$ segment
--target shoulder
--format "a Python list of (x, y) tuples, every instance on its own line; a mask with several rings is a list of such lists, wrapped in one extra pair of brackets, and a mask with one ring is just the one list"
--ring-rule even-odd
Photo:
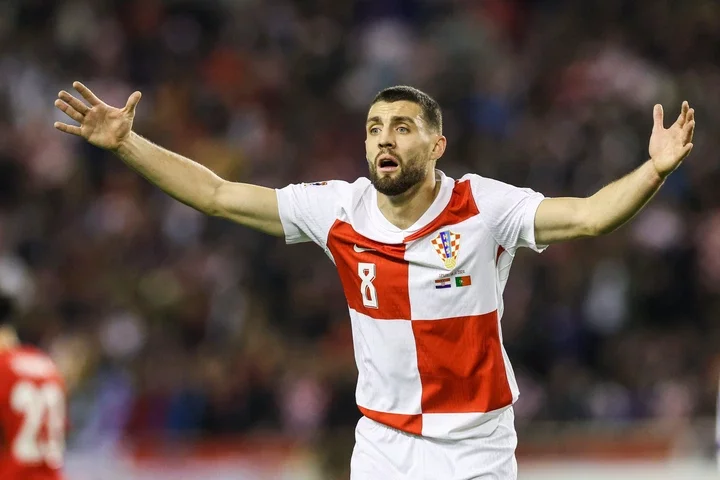
[(284, 197), (290, 200), (297, 200), (304, 199), (309, 202), (332, 208), (351, 208), (358, 204), (366, 194), (372, 190), (372, 186), (369, 179), (362, 177), (353, 182), (349, 182), (342, 180), (331, 180), (303, 183), (291, 184), (283, 188), (277, 190), (280, 198)]
[(522, 189), (515, 186), (495, 179), (489, 178), (476, 174), (465, 174), (459, 181), (468, 181), (472, 187), (473, 192), (476, 197), (488, 196), (495, 195)]
[(352, 197), (367, 190), (371, 185), (369, 179), (362, 177), (352, 182), (341, 180), (329, 180), (316, 182), (295, 184), (296, 186), (314, 194), (338, 197)]
[(473, 195), (478, 204), (490, 203), (493, 204), (510, 202), (513, 203), (529, 197), (542, 197), (542, 195), (530, 188), (513, 185), (502, 181), (485, 177), (475, 174), (467, 174), (460, 179), (470, 182)]
[(57, 375), (57, 368), (53, 360), (44, 352), (34, 347), (24, 346), (12, 350), (7, 358), (7, 367), (15, 375), (19, 377), (42, 378), (53, 377)]

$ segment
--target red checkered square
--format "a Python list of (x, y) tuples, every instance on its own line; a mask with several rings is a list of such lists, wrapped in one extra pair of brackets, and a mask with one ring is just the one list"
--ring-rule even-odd
[(497, 312), (492, 312), (488, 314), (439, 320), (417, 320), (412, 322), (418, 357), (418, 365), (422, 387), (422, 413), (451, 413), (488, 412), (511, 404), (512, 396), (505, 368), (499, 334)]
[(436, 238), (431, 241), (433, 242), (431, 242), (437, 254), (442, 258), (444, 258), (444, 249), (442, 245), (442, 243), (439, 237)]
[[(327, 244), (334, 258), (349, 307), (359, 312), (376, 319), (410, 319), (410, 305), (408, 289), (408, 262), (404, 259), (405, 245), (389, 245), (374, 241), (358, 233), (350, 224), (337, 220), (331, 229), (328, 238)], [(373, 264), (376, 270), (372, 285), (375, 290), (377, 304), (374, 308), (366, 306), (363, 301), (364, 290), (358, 268), (360, 262)], [(363, 252), (354, 251), (354, 247), (359, 245), (367, 250)]]

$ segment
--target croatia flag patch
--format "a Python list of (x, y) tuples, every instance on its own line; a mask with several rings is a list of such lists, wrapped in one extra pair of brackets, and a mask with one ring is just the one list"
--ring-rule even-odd
[(455, 277), (455, 281), (456, 287), (462, 287), (469, 286), (472, 284), (471, 280), (471, 276), (467, 275), (465, 276), (459, 276)]
[(451, 280), (448, 276), (444, 278), (436, 279), (435, 282), (435, 288), (438, 289), (450, 288), (451, 286)]

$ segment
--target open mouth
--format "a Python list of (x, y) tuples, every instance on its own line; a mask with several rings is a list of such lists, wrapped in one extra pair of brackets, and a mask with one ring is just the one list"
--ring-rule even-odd
[(397, 170), (399, 167), (399, 163), (396, 159), (389, 155), (382, 155), (378, 160), (378, 171), (385, 172), (391, 172)]

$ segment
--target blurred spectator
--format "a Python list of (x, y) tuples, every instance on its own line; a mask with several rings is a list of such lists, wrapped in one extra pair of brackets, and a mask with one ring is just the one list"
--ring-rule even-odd
[(506, 290), (505, 341), (524, 393), (517, 407), (519, 424), (537, 420), (665, 418), (673, 420), (711, 412), (715, 400), (704, 376), (717, 351), (720, 275), (720, 166), (714, 155), (720, 147), (720, 72), (716, 46), (720, 38), (720, 8), (715, 1), (534, 0), (226, 1), (4, 0), (0, 8), (0, 286), (24, 305), (23, 336), (65, 357), (71, 344), (79, 359), (64, 363), (76, 378), (72, 429), (77, 445), (109, 444), (127, 435), (217, 435), (274, 430), (313, 440), (325, 429), (352, 425), (359, 416), (353, 400), (355, 372), (345, 303), (331, 263), (313, 246), (284, 247), (283, 242), (201, 215), (163, 195), (108, 154), (53, 131), (55, 93), (79, 79), (117, 106), (136, 88), (144, 93), (135, 129), (156, 142), (194, 158), (226, 178), (279, 187), (291, 182), (354, 178), (365, 173), (362, 127), (368, 102), (379, 88), (407, 82), (427, 91), (443, 104), (449, 148), (439, 167), (454, 176), (470, 171), (554, 195), (587, 195), (645, 160), (653, 102), (663, 102), (671, 119), (685, 98), (696, 108), (700, 124), (694, 154), (633, 224), (605, 238), (555, 246), (542, 255), (520, 254)]

